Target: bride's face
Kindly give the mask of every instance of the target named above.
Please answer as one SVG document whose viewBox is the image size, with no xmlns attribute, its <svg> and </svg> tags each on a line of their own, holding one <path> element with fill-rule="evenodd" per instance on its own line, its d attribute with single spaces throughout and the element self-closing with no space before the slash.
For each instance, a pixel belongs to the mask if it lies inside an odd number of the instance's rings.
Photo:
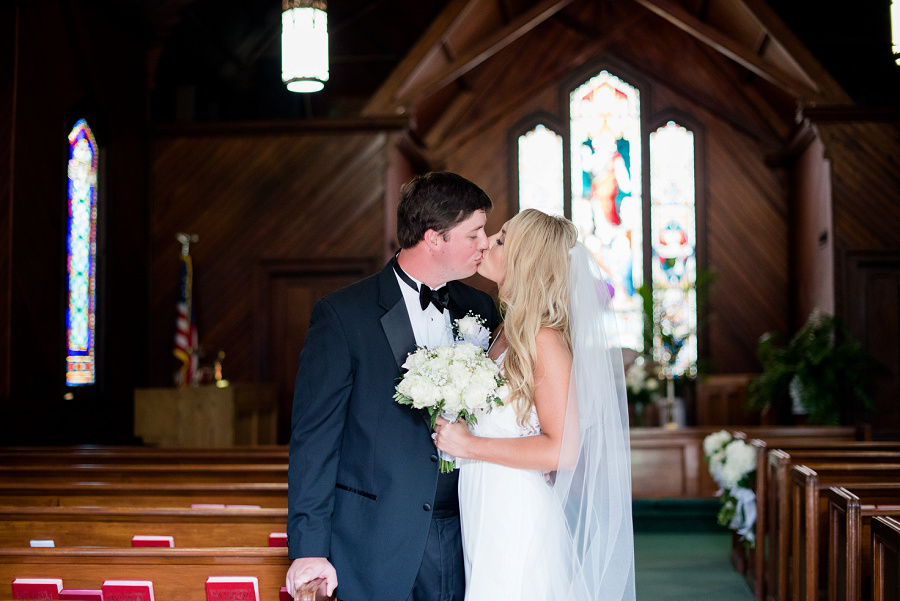
<svg viewBox="0 0 900 601">
<path fill-rule="evenodd" d="M 478 267 L 478 273 L 484 277 L 501 285 L 505 278 L 506 273 L 504 261 L 504 243 L 506 236 L 506 231 L 509 221 L 502 226 L 501 230 L 488 238 L 488 247 L 483 253 L 482 260 Z"/>
</svg>

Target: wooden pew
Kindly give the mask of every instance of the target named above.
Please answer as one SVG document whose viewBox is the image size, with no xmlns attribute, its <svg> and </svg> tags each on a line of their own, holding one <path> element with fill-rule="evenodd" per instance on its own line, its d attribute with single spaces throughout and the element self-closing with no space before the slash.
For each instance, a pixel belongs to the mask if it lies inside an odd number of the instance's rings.
<svg viewBox="0 0 900 601">
<path fill-rule="evenodd" d="M 0 466 L 27 465 L 49 465 L 94 464 L 110 465 L 121 464 L 199 464 L 270 463 L 287 464 L 289 455 L 287 447 L 277 446 L 265 447 L 230 447 L 218 449 L 185 449 L 141 447 L 42 447 L 37 449 L 0 447 Z"/>
<path fill-rule="evenodd" d="M 673 431 L 659 428 L 632 428 L 630 432 L 633 499 L 713 498 L 718 488 L 710 475 L 704 458 L 703 439 L 711 433 L 719 431 L 721 427 L 683 427 Z M 741 429 L 751 438 L 771 438 L 822 439 L 851 441 L 871 438 L 870 428 L 860 427 L 750 427 Z"/>
<path fill-rule="evenodd" d="M 873 567 L 873 601 L 895 601 L 900 598 L 900 521 L 891 518 L 881 517 L 874 517 L 872 523 Z"/>
<path fill-rule="evenodd" d="M 0 548 L 0 586 L 6 587 L 15 578 L 61 578 L 66 588 L 99 589 L 103 580 L 153 580 L 155 598 L 161 601 L 175 601 L 205 599 L 205 581 L 208 576 L 256 576 L 259 582 L 260 601 L 278 601 L 280 588 L 284 585 L 286 572 L 290 564 L 286 548 L 239 548 L 217 549 L 201 548 L 147 549 L 36 549 Z"/>
<path fill-rule="evenodd" d="M 900 517 L 900 482 L 893 486 L 882 489 L 861 489 L 857 487 L 852 492 L 844 487 L 831 487 L 824 493 L 827 504 L 828 528 L 827 544 L 828 558 L 828 569 L 827 588 L 829 601 L 859 601 L 871 598 L 872 582 L 868 575 L 872 574 L 872 547 L 868 544 L 871 539 L 871 519 L 878 516 Z"/>
<path fill-rule="evenodd" d="M 769 509 L 766 500 L 769 494 L 768 450 L 777 449 L 788 451 L 835 451 L 846 452 L 853 450 L 874 452 L 879 451 L 887 451 L 900 452 L 900 442 L 881 442 L 859 441 L 838 437 L 791 437 L 767 436 L 765 440 L 757 438 L 749 439 L 746 432 L 737 431 L 732 433 L 735 438 L 743 439 L 754 448 L 756 455 L 756 474 L 754 491 L 757 499 L 757 520 L 755 526 L 755 538 L 757 543 L 751 553 L 746 553 L 742 543 L 736 537 L 732 546 L 732 558 L 736 568 L 739 562 L 738 558 L 746 555 L 746 568 L 745 575 L 751 590 L 758 599 L 766 599 L 766 588 L 767 584 L 766 569 L 767 534 L 770 530 L 769 521 Z M 780 483 L 785 495 L 787 488 L 787 469 L 783 473 L 784 481 Z M 785 428 L 774 428 L 773 431 L 781 433 Z M 861 430 L 861 435 L 867 431 Z M 849 433 L 846 429 L 844 435 Z"/>
<path fill-rule="evenodd" d="M 61 466 L 42 465 L 32 466 L 0 466 L 0 483 L 20 483 L 39 482 L 44 484 L 75 482 L 140 483 L 224 483 L 287 482 L 289 465 L 285 464 L 240 464 L 138 465 L 131 464 L 113 465 L 84 464 Z"/>
<path fill-rule="evenodd" d="M 192 504 L 255 505 L 266 508 L 287 508 L 288 486 L 286 481 L 281 483 L 197 484 L 127 484 L 115 483 L 19 484 L 0 484 L 0 506 L 46 506 L 82 507 L 89 506 L 116 507 L 130 507 L 187 508 Z"/>
<path fill-rule="evenodd" d="M 31 540 L 53 540 L 56 547 L 130 547 L 133 534 L 173 536 L 176 547 L 267 547 L 269 533 L 286 531 L 287 509 L 193 509 L 24 507 L 20 508 L 0 507 L 0 547 L 28 547 Z"/>
<path fill-rule="evenodd" d="M 768 524 L 770 513 L 767 501 L 770 483 L 768 464 L 768 451 L 777 449 L 789 453 L 795 451 L 832 451 L 844 453 L 855 452 L 900 452 L 900 442 L 882 442 L 860 441 L 810 437 L 802 438 L 793 437 L 785 438 L 770 436 L 764 440 L 759 438 L 747 439 L 747 434 L 743 432 L 734 432 L 735 438 L 744 438 L 754 448 L 756 455 L 756 471 L 755 492 L 757 500 L 757 520 L 755 526 L 755 538 L 757 543 L 749 557 L 747 574 L 748 584 L 756 597 L 762 599 L 766 597 L 767 580 L 766 575 L 766 537 L 771 528 Z M 783 480 L 774 484 L 782 489 L 776 493 L 787 494 L 787 468 L 780 472 Z M 782 508 L 785 512 L 788 508 L 783 504 Z"/>
<path fill-rule="evenodd" d="M 809 465 L 794 465 L 791 470 L 790 511 L 790 522 L 787 528 L 783 524 L 777 535 L 780 548 L 789 547 L 789 556 L 779 558 L 782 570 L 779 590 L 787 579 L 786 566 L 791 565 L 790 586 L 794 592 L 793 600 L 818 601 L 820 554 L 820 542 L 827 534 L 827 506 L 821 492 L 832 486 L 851 487 L 855 490 L 881 489 L 890 487 L 900 481 L 900 462 L 893 464 L 825 463 L 809 462 Z"/>
<path fill-rule="evenodd" d="M 766 574 L 764 587 L 766 600 L 787 600 L 789 576 L 787 572 L 790 540 L 788 536 L 791 527 L 789 498 L 790 494 L 790 470 L 798 461 L 814 468 L 837 459 L 832 453 L 826 452 L 826 456 L 816 457 L 818 451 L 805 449 L 789 453 L 779 449 L 772 449 L 767 456 L 767 466 L 765 500 L 757 499 L 757 506 L 765 502 L 763 518 L 763 537 L 757 540 L 757 546 L 763 545 L 767 553 L 765 557 Z M 870 451 L 855 453 L 851 444 L 840 461 L 846 464 L 853 464 L 862 479 L 869 478 L 867 470 L 874 467 L 877 473 L 882 474 L 881 478 L 890 481 L 891 477 L 900 478 L 900 452 L 880 451 Z M 872 465 L 876 453 L 882 454 L 879 460 L 886 463 Z"/>
</svg>

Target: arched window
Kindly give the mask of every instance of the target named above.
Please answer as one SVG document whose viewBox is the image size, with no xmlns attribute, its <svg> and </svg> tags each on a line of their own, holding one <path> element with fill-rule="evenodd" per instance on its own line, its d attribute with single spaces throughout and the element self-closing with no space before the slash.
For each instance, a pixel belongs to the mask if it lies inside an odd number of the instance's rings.
<svg viewBox="0 0 900 601">
<path fill-rule="evenodd" d="M 672 119 L 648 134 L 642 128 L 641 90 L 608 70 L 602 70 L 573 88 L 567 98 L 569 123 L 556 131 L 539 124 L 517 138 L 517 174 L 519 210 L 530 207 L 567 216 L 578 226 L 580 240 L 594 253 L 612 288 L 621 346 L 652 354 L 661 363 L 667 376 L 695 375 L 698 352 L 697 325 L 697 191 L 694 132 Z M 641 289 L 648 286 L 652 289 L 653 316 L 645 314 Z M 650 204 L 643 203 L 643 182 L 649 182 Z M 556 122 L 551 115 L 525 123 Z M 648 149 L 649 165 L 643 164 L 643 148 Z M 567 167 L 569 171 L 565 188 L 560 182 Z M 645 340 L 652 341 L 652 348 L 645 348 Z M 557 158 L 564 151 L 562 161 Z"/>
<path fill-rule="evenodd" d="M 649 134 L 652 268 L 654 325 L 653 340 L 653 356 L 670 376 L 695 375 L 697 356 L 697 324 L 696 197 L 694 136 L 692 132 L 672 120 Z"/>
<path fill-rule="evenodd" d="M 533 129 L 518 137 L 518 171 L 519 211 L 528 208 L 537 209 L 549 214 L 564 215 L 563 166 L 563 137 L 543 124 L 537 124 Z"/>
<path fill-rule="evenodd" d="M 97 258 L 97 220 L 98 148 L 92 130 L 84 119 L 77 122 L 69 134 L 68 187 L 67 276 L 66 332 L 67 338 L 66 386 L 76 386 L 94 384 L 96 380 L 95 350 Z"/>
</svg>

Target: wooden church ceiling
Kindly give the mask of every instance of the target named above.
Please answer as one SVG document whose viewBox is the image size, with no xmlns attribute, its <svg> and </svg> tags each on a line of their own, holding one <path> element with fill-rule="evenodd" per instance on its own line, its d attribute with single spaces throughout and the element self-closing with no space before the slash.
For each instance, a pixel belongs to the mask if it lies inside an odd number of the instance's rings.
<svg viewBox="0 0 900 601">
<path fill-rule="evenodd" d="M 814 0 L 432 0 L 333 0 L 329 2 L 331 78 L 323 92 L 307 95 L 288 93 L 280 81 L 280 2 L 273 0 L 125 0 L 139 9 L 151 28 L 149 62 L 152 116 L 155 122 L 244 120 L 406 115 L 414 133 L 425 147 L 447 144 L 507 109 L 564 80 L 583 65 L 611 55 L 653 80 L 683 92 L 690 99 L 738 125 L 749 113 L 764 123 L 774 136 L 783 138 L 790 128 L 798 105 L 838 105 L 853 102 L 838 80 L 860 83 L 859 72 L 873 73 L 875 48 L 865 40 L 890 37 L 875 35 L 889 22 L 864 2 L 846 21 L 856 28 L 840 28 L 844 16 L 825 10 Z M 706 93 L 712 79 L 731 85 L 735 107 L 721 107 Z M 826 69 L 793 30 L 800 29 L 809 45 L 842 69 Z M 898 68 L 887 71 L 879 62 L 880 73 L 896 79 Z M 866 59 L 847 63 L 854 51 Z M 826 52 L 843 48 L 847 57 Z"/>
</svg>

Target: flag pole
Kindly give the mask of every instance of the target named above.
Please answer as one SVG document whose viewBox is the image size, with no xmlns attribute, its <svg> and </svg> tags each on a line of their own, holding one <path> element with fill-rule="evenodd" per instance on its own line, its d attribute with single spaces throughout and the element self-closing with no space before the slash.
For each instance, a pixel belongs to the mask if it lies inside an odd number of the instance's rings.
<svg viewBox="0 0 900 601">
<path fill-rule="evenodd" d="M 180 360 L 182 364 L 176 376 L 176 384 L 180 386 L 186 386 L 191 384 L 197 367 L 197 354 L 198 338 L 196 326 L 193 319 L 192 292 L 192 263 L 190 255 L 190 245 L 197 242 L 200 237 L 196 234 L 189 234 L 180 232 L 175 235 L 177 240 L 181 245 L 181 259 L 182 273 L 177 310 L 175 341 L 173 352 L 174 356 Z"/>
</svg>

